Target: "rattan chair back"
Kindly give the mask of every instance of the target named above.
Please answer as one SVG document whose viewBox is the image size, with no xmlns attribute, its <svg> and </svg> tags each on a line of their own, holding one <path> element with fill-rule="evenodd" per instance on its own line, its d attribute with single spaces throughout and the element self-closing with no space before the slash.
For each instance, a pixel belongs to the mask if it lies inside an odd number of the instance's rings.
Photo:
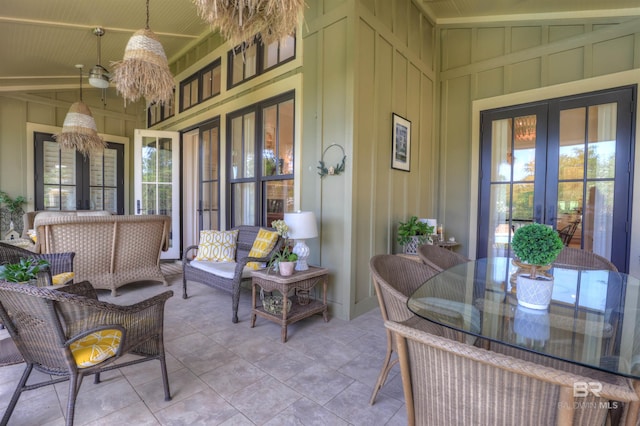
<svg viewBox="0 0 640 426">
<path fill-rule="evenodd" d="M 603 425 L 608 411 L 609 401 L 637 401 L 638 397 L 629 382 L 625 379 L 613 376 L 614 382 L 601 381 L 602 389 L 598 397 L 591 393 L 574 397 L 574 384 L 578 382 L 594 382 L 594 378 L 551 368 L 431 334 L 406 325 L 387 321 L 384 326 L 396 336 L 409 425 L 452 425 L 475 424 L 508 425 Z"/>
<path fill-rule="evenodd" d="M 435 269 L 404 257 L 393 255 L 375 255 L 370 260 L 370 269 L 383 320 L 404 321 L 416 318 L 416 326 L 424 329 L 429 332 L 436 333 L 441 335 L 445 333 L 442 327 L 428 321 L 415 317 L 407 307 L 407 302 L 410 295 L 427 280 L 438 273 Z M 387 340 L 386 356 L 376 385 L 369 403 L 374 404 L 379 389 L 384 385 L 390 369 L 397 363 L 397 358 L 391 360 L 395 345 L 392 334 L 386 330 Z"/>
<path fill-rule="evenodd" d="M 470 260 L 462 255 L 450 250 L 435 245 L 425 244 L 418 248 L 417 252 L 422 262 L 440 272 L 446 269 L 448 269 L 458 264 L 467 262 Z"/>
<path fill-rule="evenodd" d="M 569 247 L 564 247 L 554 262 L 554 266 L 570 267 L 579 267 L 583 269 L 618 271 L 617 267 L 609 260 L 597 254 L 586 250 Z"/>
</svg>

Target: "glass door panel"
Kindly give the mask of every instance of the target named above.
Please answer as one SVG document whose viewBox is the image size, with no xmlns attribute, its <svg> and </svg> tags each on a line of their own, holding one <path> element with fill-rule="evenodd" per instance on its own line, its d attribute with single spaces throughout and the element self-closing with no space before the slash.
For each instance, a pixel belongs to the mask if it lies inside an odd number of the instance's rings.
<svg viewBox="0 0 640 426">
<path fill-rule="evenodd" d="M 162 259 L 180 259 L 180 233 L 179 186 L 179 138 L 176 132 L 136 130 L 135 135 L 135 155 L 134 159 L 135 183 L 135 214 L 150 215 L 168 215 L 173 219 L 169 238 L 169 250 L 160 254 Z"/>
<path fill-rule="evenodd" d="M 76 151 L 71 149 L 61 149 L 59 143 L 52 141 L 44 141 L 42 146 L 43 156 L 44 210 L 76 210 L 77 204 L 76 178 L 77 174 Z"/>
<path fill-rule="evenodd" d="M 491 151 L 491 163 L 489 167 L 491 171 L 491 180 L 489 185 L 490 203 L 486 204 L 489 223 L 485 249 L 488 256 L 509 256 L 509 247 L 513 233 L 518 226 L 532 221 L 534 216 L 534 183 L 536 163 L 535 147 L 537 119 L 535 115 L 524 115 L 511 118 L 492 120 Z"/>
<path fill-rule="evenodd" d="M 107 210 L 115 214 L 124 214 L 124 144 L 108 142 L 106 149 L 99 153 L 93 153 L 86 157 L 79 154 L 73 149 L 61 149 L 59 144 L 53 140 L 52 135 L 35 132 L 34 137 L 35 145 L 34 150 L 35 172 L 35 210 Z"/>
<path fill-rule="evenodd" d="M 198 232 L 201 230 L 220 230 L 219 192 L 219 121 L 215 120 L 211 127 L 201 129 L 200 138 L 200 150 L 201 154 L 199 157 L 200 170 L 199 199 L 200 221 Z"/>
</svg>

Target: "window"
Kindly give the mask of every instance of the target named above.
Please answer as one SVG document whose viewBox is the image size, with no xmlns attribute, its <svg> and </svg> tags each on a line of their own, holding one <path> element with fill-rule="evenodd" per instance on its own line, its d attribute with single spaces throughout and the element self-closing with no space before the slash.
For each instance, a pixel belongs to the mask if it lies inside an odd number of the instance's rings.
<svg viewBox="0 0 640 426">
<path fill-rule="evenodd" d="M 149 106 L 148 111 L 148 115 L 147 119 L 148 123 L 148 128 L 174 115 L 174 101 L 172 98 L 170 101 L 164 104 L 155 103 Z"/>
<path fill-rule="evenodd" d="M 108 147 L 102 153 L 92 154 L 86 157 L 70 149 L 61 149 L 58 143 L 54 141 L 51 134 L 36 132 L 34 136 L 35 144 L 35 210 L 107 210 L 117 214 L 124 214 L 124 145 L 115 143 L 108 143 Z"/>
<path fill-rule="evenodd" d="M 230 200 L 229 226 L 246 225 L 254 225 L 271 226 L 271 221 L 283 218 L 285 212 L 293 211 L 294 137 L 294 94 L 290 93 L 229 115 L 228 164 L 230 188 L 228 192 Z"/>
<path fill-rule="evenodd" d="M 295 58 L 295 36 L 290 35 L 265 47 L 259 40 L 250 46 L 242 45 L 238 46 L 228 53 L 229 71 L 228 84 L 228 88 L 231 88 L 284 63 Z"/>
<path fill-rule="evenodd" d="M 221 60 L 220 58 L 180 83 L 180 111 L 183 111 L 219 94 L 221 90 Z"/>
</svg>

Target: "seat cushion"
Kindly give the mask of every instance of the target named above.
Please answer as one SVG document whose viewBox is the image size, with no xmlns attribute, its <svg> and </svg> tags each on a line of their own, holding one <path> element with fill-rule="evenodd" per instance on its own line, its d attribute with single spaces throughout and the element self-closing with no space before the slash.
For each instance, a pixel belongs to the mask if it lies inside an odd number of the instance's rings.
<svg viewBox="0 0 640 426">
<path fill-rule="evenodd" d="M 215 275 L 221 277 L 228 279 L 233 279 L 235 272 L 236 262 L 221 262 L 211 261 L 193 260 L 188 264 L 193 267 Z M 242 278 L 249 278 L 252 269 L 248 267 L 244 267 L 242 274 Z"/>
<path fill-rule="evenodd" d="M 271 231 L 261 228 L 258 233 L 250 251 L 248 255 L 249 257 L 262 258 L 268 255 L 273 249 L 279 238 L 279 234 L 275 231 Z M 248 262 L 246 266 L 254 270 L 262 268 L 262 264 L 257 262 Z"/>
<path fill-rule="evenodd" d="M 69 346 L 77 366 L 80 368 L 85 368 L 93 366 L 111 357 L 115 356 L 120 345 L 122 334 L 120 330 L 114 329 L 107 329 L 86 336 L 74 342 Z"/>
<path fill-rule="evenodd" d="M 225 231 L 207 230 L 200 231 L 200 239 L 196 259 L 199 260 L 230 262 L 235 261 L 238 234 L 238 230 Z"/>
</svg>

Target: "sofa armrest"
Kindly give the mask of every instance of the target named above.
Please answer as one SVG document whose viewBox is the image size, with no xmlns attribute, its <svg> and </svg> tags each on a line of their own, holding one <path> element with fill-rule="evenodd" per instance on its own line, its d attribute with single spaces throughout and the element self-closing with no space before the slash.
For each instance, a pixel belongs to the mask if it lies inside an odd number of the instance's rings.
<svg viewBox="0 0 640 426">
<path fill-rule="evenodd" d="M 184 264 L 187 264 L 192 260 L 188 258 L 189 252 L 195 250 L 197 251 L 198 247 L 198 245 L 190 245 L 192 246 L 188 246 L 183 252 L 183 259 L 182 259 Z"/>
</svg>

